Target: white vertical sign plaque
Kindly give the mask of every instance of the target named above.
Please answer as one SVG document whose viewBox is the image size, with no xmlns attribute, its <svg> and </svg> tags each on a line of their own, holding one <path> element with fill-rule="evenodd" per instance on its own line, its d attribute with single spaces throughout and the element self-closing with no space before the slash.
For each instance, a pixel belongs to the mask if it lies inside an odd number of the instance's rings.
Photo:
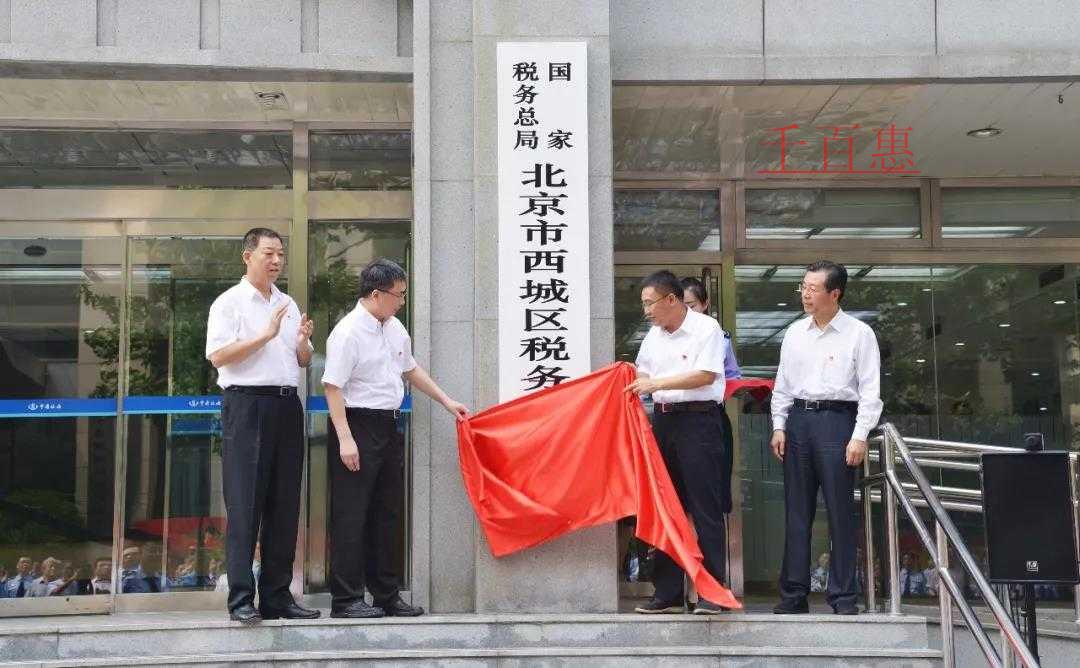
<svg viewBox="0 0 1080 668">
<path fill-rule="evenodd" d="M 585 43 L 498 43 L 497 48 L 499 241 L 499 397 L 502 402 L 590 372 L 587 59 Z"/>
</svg>

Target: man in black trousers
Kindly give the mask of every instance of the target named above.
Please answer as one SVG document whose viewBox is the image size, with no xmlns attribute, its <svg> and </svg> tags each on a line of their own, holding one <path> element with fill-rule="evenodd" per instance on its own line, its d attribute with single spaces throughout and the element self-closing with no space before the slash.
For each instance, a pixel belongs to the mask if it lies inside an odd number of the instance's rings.
<svg viewBox="0 0 1080 668">
<path fill-rule="evenodd" d="M 809 266 L 798 288 L 806 317 L 791 324 L 785 332 L 772 400 L 773 431 L 771 446 L 776 457 L 783 462 L 785 491 L 785 550 L 780 579 L 781 601 L 773 610 L 778 614 L 808 613 L 807 595 L 810 591 L 811 535 L 819 487 L 823 494 L 828 515 L 831 547 L 826 599 L 837 615 L 857 615 L 856 520 L 853 496 L 856 469 L 866 457 L 868 433 L 877 423 L 882 410 L 880 395 L 880 354 L 874 330 L 839 307 L 847 285 L 847 271 L 842 265 L 822 260 Z"/>
<path fill-rule="evenodd" d="M 468 414 L 466 407 L 445 394 L 412 356 L 411 337 L 395 315 L 406 302 L 406 272 L 393 261 L 379 259 L 366 266 L 360 274 L 360 298 L 355 308 L 337 323 L 328 338 L 323 382 L 332 426 L 328 445 L 331 489 L 330 560 L 331 617 L 364 618 L 388 616 L 417 617 L 425 611 L 402 600 L 399 594 L 400 573 L 394 560 L 393 541 L 402 516 L 404 442 L 396 424 L 404 394 L 404 380 L 442 404 L 450 413 L 463 420 Z M 372 594 L 373 606 L 364 600 L 365 587 Z"/>
<path fill-rule="evenodd" d="M 223 434 L 222 463 L 226 518 L 226 563 L 229 587 L 228 608 L 232 620 L 249 623 L 278 618 L 318 618 L 320 612 L 297 605 L 289 590 L 297 539 L 303 459 L 303 410 L 297 392 L 301 369 L 311 364 L 313 324 L 290 297 L 273 286 L 286 264 L 282 238 L 271 229 L 253 228 L 244 236 L 242 258 L 247 271 L 239 283 L 222 293 L 211 306 L 207 326 L 206 357 L 218 371 L 218 384 L 225 390 L 221 414 Z M 258 584 L 259 608 L 254 607 L 256 588 L 251 566 L 257 541 L 261 543 L 262 561 Z"/>
<path fill-rule="evenodd" d="M 669 271 L 659 271 L 647 277 L 642 284 L 641 296 L 644 313 L 653 325 L 642 342 L 637 358 L 637 378 L 626 390 L 640 395 L 651 394 L 654 402 L 652 425 L 658 445 L 681 502 L 694 523 L 706 570 L 720 583 L 726 580 L 726 544 L 724 504 L 730 493 L 730 480 L 725 474 L 727 457 L 724 451 L 725 338 L 718 322 L 709 316 L 689 309 L 683 302 L 683 288 L 677 277 Z M 653 578 L 655 593 L 651 600 L 635 608 L 636 612 L 647 614 L 683 612 L 685 608 L 684 571 L 667 555 L 657 550 Z M 694 614 L 717 614 L 725 611 L 721 605 L 699 598 Z"/>
</svg>

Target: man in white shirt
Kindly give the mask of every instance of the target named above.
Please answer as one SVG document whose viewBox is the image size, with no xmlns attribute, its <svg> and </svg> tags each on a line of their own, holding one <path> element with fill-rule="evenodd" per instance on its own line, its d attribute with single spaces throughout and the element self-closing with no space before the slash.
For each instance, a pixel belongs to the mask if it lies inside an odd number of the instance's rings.
<svg viewBox="0 0 1080 668">
<path fill-rule="evenodd" d="M 726 543 L 724 501 L 729 494 L 731 471 L 724 444 L 725 338 L 718 322 L 707 315 L 695 312 L 684 305 L 684 289 L 677 277 L 669 271 L 659 271 L 647 277 L 642 284 L 641 300 L 645 314 L 653 324 L 642 343 L 636 361 L 638 378 L 626 389 L 639 395 L 652 394 L 654 406 L 652 427 L 660 450 L 681 502 L 694 523 L 707 570 L 719 583 L 726 580 Z M 685 605 L 684 572 L 668 555 L 658 550 L 654 566 L 655 597 L 634 610 L 647 614 L 683 612 Z M 701 598 L 694 610 L 695 615 L 723 613 L 724 607 Z"/>
<path fill-rule="evenodd" d="M 93 594 L 107 594 L 111 593 L 111 580 L 112 560 L 109 558 L 100 558 L 95 561 L 93 576 L 90 580 L 88 593 Z"/>
<path fill-rule="evenodd" d="M 16 566 L 16 573 L 5 581 L 0 589 L 0 598 L 20 598 L 26 596 L 34 579 L 31 574 L 32 565 L 32 561 L 29 557 L 23 556 L 18 559 Z"/>
<path fill-rule="evenodd" d="M 406 272 L 395 263 L 381 258 L 369 264 L 360 274 L 360 299 L 355 308 L 337 323 L 328 337 L 325 370 L 322 378 L 333 428 L 329 432 L 331 513 L 330 528 L 331 617 L 362 618 L 389 616 L 420 616 L 424 609 L 404 602 L 399 595 L 400 578 L 393 549 L 396 528 L 400 525 L 404 495 L 404 442 L 397 425 L 404 393 L 404 380 L 434 399 L 460 420 L 468 415 L 467 407 L 449 397 L 412 358 L 410 336 L 395 315 L 406 302 Z M 364 601 L 365 586 L 372 595 L 374 607 Z"/>
<path fill-rule="evenodd" d="M 224 390 L 221 415 L 223 436 L 222 465 L 227 524 L 226 535 L 226 564 L 229 586 L 228 607 L 231 619 L 248 624 L 278 618 L 317 618 L 320 612 L 298 606 L 290 593 L 299 517 L 301 476 L 303 465 L 303 409 L 296 392 L 302 367 L 310 365 L 312 323 L 291 298 L 273 286 L 285 266 L 285 253 L 281 237 L 271 229 L 253 228 L 244 236 L 242 256 L 247 271 L 239 283 L 221 294 L 211 306 L 207 326 L 206 357 L 218 371 L 218 383 Z M 263 564 L 258 583 L 259 609 L 253 607 L 256 587 L 251 568 L 256 541 L 261 541 Z"/>
<path fill-rule="evenodd" d="M 780 577 L 781 601 L 773 610 L 778 614 L 808 613 L 807 594 L 810 589 L 811 534 L 819 486 L 823 493 L 829 520 L 831 544 L 827 599 L 836 614 L 857 615 L 856 536 L 857 525 L 853 496 L 856 469 L 866 457 L 868 433 L 876 426 L 882 410 L 880 395 L 880 357 L 876 336 L 868 325 L 843 312 L 839 305 L 846 289 L 847 271 L 842 265 L 823 260 L 809 266 L 799 287 L 803 308 L 808 316 L 790 325 L 784 335 L 772 401 L 773 431 L 770 448 L 783 463 L 785 487 L 785 554 Z"/>
</svg>

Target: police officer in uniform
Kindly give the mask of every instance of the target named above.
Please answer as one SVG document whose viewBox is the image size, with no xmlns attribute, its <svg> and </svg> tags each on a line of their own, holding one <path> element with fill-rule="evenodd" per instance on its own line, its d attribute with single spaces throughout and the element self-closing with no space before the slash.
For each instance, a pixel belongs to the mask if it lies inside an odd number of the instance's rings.
<svg viewBox="0 0 1080 668">
<path fill-rule="evenodd" d="M 395 315 L 406 302 L 406 275 L 401 266 L 382 258 L 366 266 L 360 274 L 360 302 L 336 324 L 328 339 L 325 371 L 322 378 L 333 428 L 329 435 L 331 504 L 330 543 L 331 617 L 362 618 L 389 616 L 420 616 L 424 609 L 404 602 L 399 595 L 400 574 L 391 549 L 402 515 L 404 442 L 396 424 L 404 394 L 404 379 L 434 399 L 460 420 L 468 416 L 467 407 L 449 397 L 413 359 L 410 336 Z M 374 607 L 364 600 L 365 587 L 372 595 Z"/>
<path fill-rule="evenodd" d="M 296 392 L 302 367 L 310 365 L 312 323 L 291 298 L 273 285 L 286 264 L 282 237 L 268 228 L 255 228 L 245 233 L 242 256 L 247 271 L 239 283 L 222 293 L 211 306 L 207 326 L 206 357 L 218 371 L 218 383 L 224 390 L 221 415 L 223 436 L 222 458 L 223 488 L 226 511 L 226 563 L 229 587 L 228 608 L 231 619 L 247 624 L 275 618 L 317 618 L 320 612 L 297 605 L 289 590 L 297 538 L 303 458 L 303 409 Z M 256 542 L 261 541 L 262 567 L 258 580 L 259 608 L 254 607 L 256 584 L 251 570 Z"/>
<path fill-rule="evenodd" d="M 773 610 L 778 614 L 808 613 L 807 595 L 810 590 L 811 532 L 819 487 L 823 493 L 828 515 L 831 545 L 826 599 L 836 614 L 857 615 L 856 534 L 857 524 L 853 496 L 856 470 L 867 454 L 867 437 L 881 415 L 879 347 L 872 328 L 839 308 L 847 285 L 847 270 L 841 265 L 823 260 L 808 266 L 799 290 L 806 317 L 790 325 L 784 335 L 772 401 L 773 433 L 770 444 L 775 456 L 783 462 L 785 491 L 785 550 L 780 579 L 781 601 Z"/>
<path fill-rule="evenodd" d="M 653 431 L 682 504 L 694 522 L 707 571 L 719 582 L 724 582 L 726 570 L 724 500 L 730 496 L 729 481 L 721 473 L 725 467 L 723 405 L 725 382 L 725 341 L 721 328 L 715 319 L 689 309 L 683 302 L 684 292 L 679 279 L 669 271 L 658 271 L 643 280 L 641 295 L 643 310 L 653 325 L 642 342 L 637 359 L 637 379 L 626 389 L 640 395 L 653 395 Z M 634 610 L 648 614 L 682 612 L 685 608 L 684 571 L 667 555 L 657 550 L 653 578 L 655 593 L 653 598 Z M 716 614 L 725 611 L 721 605 L 699 598 L 694 614 Z"/>
</svg>

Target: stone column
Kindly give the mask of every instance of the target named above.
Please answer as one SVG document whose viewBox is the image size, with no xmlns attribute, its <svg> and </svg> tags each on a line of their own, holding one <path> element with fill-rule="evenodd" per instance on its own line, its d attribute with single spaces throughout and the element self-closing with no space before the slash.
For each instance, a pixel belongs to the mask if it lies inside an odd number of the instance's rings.
<svg viewBox="0 0 1080 668">
<path fill-rule="evenodd" d="M 609 2 L 605 0 L 536 2 L 517 0 L 474 0 L 472 53 L 474 72 L 472 169 L 473 173 L 475 353 L 473 366 L 477 398 L 481 407 L 498 403 L 498 379 L 496 354 L 498 323 L 498 238 L 497 165 L 496 44 L 501 41 L 585 41 L 588 46 L 589 92 L 590 255 L 592 363 L 595 369 L 613 360 L 612 178 L 611 151 L 612 130 Z M 480 531 L 476 539 L 476 612 L 596 612 L 617 610 L 617 560 L 614 524 L 581 531 L 528 551 L 499 559 L 493 558 Z"/>
<path fill-rule="evenodd" d="M 421 365 L 429 354 L 433 377 L 452 395 L 477 410 L 497 403 L 497 245 L 496 44 L 500 41 L 587 41 L 589 50 L 589 127 L 592 365 L 599 368 L 613 360 L 612 178 L 611 155 L 611 80 L 608 1 L 530 3 L 517 0 L 415 0 L 414 6 L 414 340 Z M 427 601 L 434 612 L 563 612 L 614 611 L 617 607 L 617 562 L 614 525 L 593 528 L 512 557 L 495 560 L 485 543 L 463 489 L 457 456 L 455 424 L 441 408 L 420 400 L 414 422 L 414 528 L 413 588 L 425 586 L 422 570 L 431 575 L 424 592 L 414 591 L 414 600 Z"/>
</svg>

